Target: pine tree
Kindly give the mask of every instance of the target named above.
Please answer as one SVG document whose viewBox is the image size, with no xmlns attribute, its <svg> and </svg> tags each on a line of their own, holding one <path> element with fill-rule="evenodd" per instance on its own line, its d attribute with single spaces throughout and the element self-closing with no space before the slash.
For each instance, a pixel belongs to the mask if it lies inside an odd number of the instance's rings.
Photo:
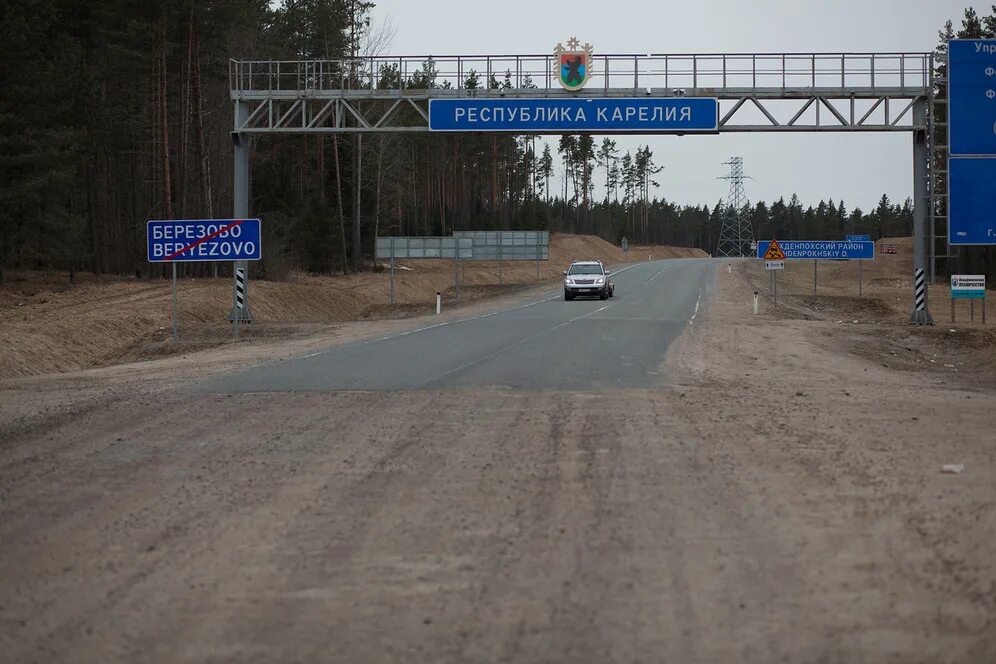
<svg viewBox="0 0 996 664">
<path fill-rule="evenodd" d="M 598 164 L 605 168 L 606 178 L 605 186 L 606 190 L 605 202 L 607 204 L 610 198 L 613 184 L 612 180 L 611 171 L 617 159 L 617 145 L 615 141 L 605 136 L 597 154 Z"/>
</svg>

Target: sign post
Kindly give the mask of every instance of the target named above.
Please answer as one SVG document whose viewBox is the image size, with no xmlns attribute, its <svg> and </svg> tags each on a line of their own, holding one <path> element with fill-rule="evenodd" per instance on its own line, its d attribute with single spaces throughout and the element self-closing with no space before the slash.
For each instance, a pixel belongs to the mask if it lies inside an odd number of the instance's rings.
<svg viewBox="0 0 996 664">
<path fill-rule="evenodd" d="M 151 220 L 147 222 L 147 257 L 150 262 L 172 263 L 172 338 L 175 343 L 178 338 L 177 287 L 177 262 L 209 262 L 230 261 L 243 262 L 261 259 L 261 223 L 259 219 L 225 220 L 207 220 Z M 233 297 L 233 318 L 242 307 L 234 306 L 238 298 L 236 293 Z M 243 283 L 242 297 L 244 305 L 245 288 Z M 237 268 L 236 273 L 240 271 L 244 274 L 244 268 Z"/>
<path fill-rule="evenodd" d="M 784 269 L 784 261 L 786 257 L 777 240 L 773 238 L 762 254 L 760 247 L 757 242 L 752 242 L 752 248 L 758 252 L 758 256 L 765 261 L 765 269 L 769 271 L 771 275 L 771 290 L 773 294 L 773 299 L 774 307 L 777 308 L 777 272 Z"/>
<path fill-rule="evenodd" d="M 863 270 L 862 266 L 863 260 L 858 258 L 858 289 L 859 297 L 862 297 L 863 276 L 862 272 Z M 845 239 L 849 242 L 860 241 L 871 241 L 870 235 L 847 235 Z"/>
<path fill-rule="evenodd" d="M 773 302 L 776 309 L 777 307 L 777 277 L 778 271 L 783 270 L 785 265 L 784 260 L 765 260 L 765 268 L 769 273 L 769 291 L 773 296 Z M 776 243 L 773 243 L 777 251 L 772 253 L 769 246 L 769 252 L 773 255 L 781 252 Z"/>
<path fill-rule="evenodd" d="M 177 267 L 175 261 L 172 266 L 172 312 L 171 316 L 172 320 L 172 342 L 175 343 L 178 341 L 178 326 L 177 303 Z"/>
</svg>

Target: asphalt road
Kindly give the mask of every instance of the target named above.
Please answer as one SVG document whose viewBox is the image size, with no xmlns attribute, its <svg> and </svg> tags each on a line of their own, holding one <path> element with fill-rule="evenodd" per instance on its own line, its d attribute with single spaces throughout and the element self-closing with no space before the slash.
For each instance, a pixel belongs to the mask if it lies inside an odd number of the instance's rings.
<svg viewBox="0 0 996 664">
<path fill-rule="evenodd" d="M 538 301 L 512 309 L 434 326 L 395 336 L 355 344 L 257 368 L 206 384 L 206 390 L 221 392 L 442 389 L 468 387 L 496 387 L 583 390 L 611 387 L 633 388 L 650 387 L 661 382 L 659 366 L 669 345 L 679 336 L 697 312 L 706 293 L 714 264 L 709 258 L 650 262 L 620 269 L 613 275 L 616 296 L 604 302 L 594 297 L 565 302 L 560 290 Z"/>
</svg>

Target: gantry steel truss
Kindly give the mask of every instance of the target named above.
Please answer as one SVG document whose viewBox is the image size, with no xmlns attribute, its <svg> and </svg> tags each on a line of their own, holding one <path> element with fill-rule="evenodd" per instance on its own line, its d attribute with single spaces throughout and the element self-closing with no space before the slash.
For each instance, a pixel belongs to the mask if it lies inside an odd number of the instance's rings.
<svg viewBox="0 0 996 664">
<path fill-rule="evenodd" d="M 348 60 L 230 61 L 231 99 L 249 106 L 234 130 L 246 133 L 379 133 L 428 131 L 428 100 L 449 98 L 652 97 L 717 97 L 720 101 L 720 132 L 781 131 L 912 131 L 914 102 L 929 95 L 933 56 L 928 53 L 834 54 L 778 54 L 612 55 L 596 56 L 588 87 L 572 94 L 560 89 L 552 75 L 554 56 L 512 56 L 382 57 Z"/>
<path fill-rule="evenodd" d="M 331 60 L 230 60 L 230 92 L 234 104 L 235 186 L 235 218 L 248 216 L 248 135 L 282 133 L 429 133 L 429 100 L 450 98 L 679 97 L 712 97 L 720 100 L 720 132 L 911 132 L 913 136 L 914 268 L 925 270 L 928 256 L 942 255 L 938 242 L 938 202 L 946 197 L 946 178 L 935 172 L 931 155 L 945 146 L 928 145 L 928 133 L 933 137 L 934 55 L 927 53 L 595 54 L 587 87 L 572 93 L 558 87 L 553 53 L 542 55 L 418 56 L 384 56 Z M 925 304 L 914 309 L 911 322 L 932 323 Z"/>
</svg>

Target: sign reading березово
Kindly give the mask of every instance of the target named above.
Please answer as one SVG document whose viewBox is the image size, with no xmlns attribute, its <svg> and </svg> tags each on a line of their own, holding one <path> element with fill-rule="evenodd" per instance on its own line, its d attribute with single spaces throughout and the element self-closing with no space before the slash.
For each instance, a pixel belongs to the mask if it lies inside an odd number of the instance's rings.
<svg viewBox="0 0 996 664">
<path fill-rule="evenodd" d="M 779 240 L 779 245 L 784 254 L 786 259 L 874 259 L 874 243 L 869 241 L 850 242 L 846 241 L 801 241 Z M 757 258 L 764 258 L 771 241 L 759 241 L 757 248 Z"/>
<path fill-rule="evenodd" d="M 259 219 L 229 220 L 210 220 L 152 220 L 147 222 L 148 261 L 153 262 L 183 262 L 261 260 L 261 223 Z"/>
<path fill-rule="evenodd" d="M 693 98 L 502 98 L 430 99 L 429 104 L 429 127 L 431 131 L 542 133 L 577 132 L 704 133 L 719 132 L 719 106 L 717 98 Z"/>
</svg>

